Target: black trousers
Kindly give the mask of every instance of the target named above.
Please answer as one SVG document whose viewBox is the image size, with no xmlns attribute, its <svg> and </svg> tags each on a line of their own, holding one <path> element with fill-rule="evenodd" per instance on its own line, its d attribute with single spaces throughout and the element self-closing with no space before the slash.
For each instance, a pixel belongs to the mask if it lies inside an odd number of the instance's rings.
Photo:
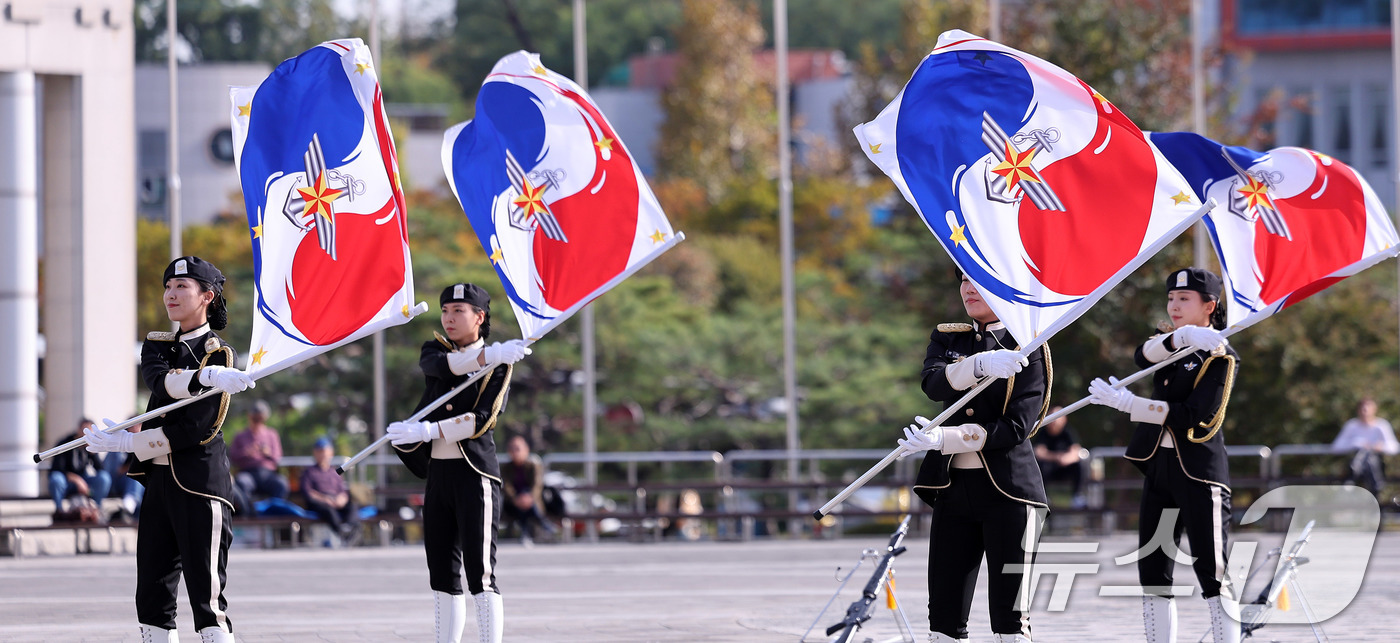
<svg viewBox="0 0 1400 643">
<path fill-rule="evenodd" d="M 958 639 L 968 638 L 967 625 L 980 566 L 985 555 L 988 567 L 988 609 L 993 633 L 1030 636 L 1029 611 L 1033 590 L 1030 571 L 1044 515 L 1033 506 L 1010 499 L 995 488 L 985 470 L 952 469 L 949 487 L 941 491 L 933 506 L 929 561 L 929 608 L 930 630 Z"/>
<path fill-rule="evenodd" d="M 145 477 L 146 493 L 138 526 L 136 607 L 139 623 L 167 629 L 176 628 L 177 589 L 182 572 L 196 629 L 217 626 L 232 632 L 232 624 L 225 613 L 227 602 L 224 596 L 228 550 L 232 539 L 231 508 L 226 502 L 184 491 L 177 484 L 168 466 L 155 465 Z"/>
<path fill-rule="evenodd" d="M 431 588 L 436 591 L 457 595 L 463 594 L 462 579 L 464 565 L 468 592 L 474 595 L 487 591 L 500 593 L 495 581 L 496 543 L 502 496 L 500 482 L 477 473 L 465 459 L 446 460 L 434 459 L 430 461 L 425 493 L 423 511 L 424 542 Z"/>
<path fill-rule="evenodd" d="M 355 526 L 359 524 L 358 509 L 352 498 L 343 507 L 335 508 L 328 504 L 312 500 L 309 496 L 304 498 L 306 508 L 316 513 L 321 519 L 329 524 L 338 534 L 342 534 L 350 526 Z"/>
<path fill-rule="evenodd" d="M 1140 509 L 1138 568 L 1140 583 L 1147 594 L 1171 597 L 1175 562 L 1163 546 L 1178 547 L 1184 529 L 1194 558 L 1192 565 L 1206 599 L 1222 594 L 1222 583 L 1227 581 L 1227 547 L 1232 514 L 1230 489 L 1191 479 L 1183 471 L 1174 449 L 1160 448 L 1148 462 Z M 1174 521 L 1170 528 L 1171 542 L 1153 542 L 1153 537 L 1161 530 L 1165 521 Z"/>
</svg>

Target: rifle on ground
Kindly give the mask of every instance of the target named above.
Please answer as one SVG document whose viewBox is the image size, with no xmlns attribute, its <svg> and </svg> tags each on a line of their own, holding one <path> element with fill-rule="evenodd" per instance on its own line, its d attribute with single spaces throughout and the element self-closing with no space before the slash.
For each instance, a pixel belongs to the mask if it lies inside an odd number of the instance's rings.
<svg viewBox="0 0 1400 643">
<path fill-rule="evenodd" d="M 901 544 L 907 534 L 911 517 L 906 515 L 891 537 L 888 544 L 880 558 L 870 579 L 862 591 L 860 598 L 851 603 L 841 621 L 827 628 L 825 632 L 827 636 L 838 635 L 829 640 L 833 643 L 849 643 L 860 626 L 871 619 L 874 605 L 880 591 L 889 579 L 894 558 L 904 553 L 907 549 Z M 875 550 L 866 550 L 865 555 L 876 554 Z"/>
</svg>

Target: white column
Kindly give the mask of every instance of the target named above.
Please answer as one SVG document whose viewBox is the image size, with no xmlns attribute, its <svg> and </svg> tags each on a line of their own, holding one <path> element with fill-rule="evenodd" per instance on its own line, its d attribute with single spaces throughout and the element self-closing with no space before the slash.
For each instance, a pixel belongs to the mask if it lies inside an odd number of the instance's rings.
<svg viewBox="0 0 1400 643">
<path fill-rule="evenodd" d="M 31 71 L 0 72 L 0 224 L 5 230 L 0 236 L 0 310 L 0 496 L 37 496 L 39 487 L 31 456 L 38 451 L 38 385 L 37 352 L 38 323 L 37 218 L 37 171 L 35 74 Z"/>
</svg>

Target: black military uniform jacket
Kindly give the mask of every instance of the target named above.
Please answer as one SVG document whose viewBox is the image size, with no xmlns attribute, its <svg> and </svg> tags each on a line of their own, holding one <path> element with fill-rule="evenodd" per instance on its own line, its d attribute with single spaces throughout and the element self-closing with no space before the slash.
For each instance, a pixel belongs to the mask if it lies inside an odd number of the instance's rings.
<svg viewBox="0 0 1400 643">
<path fill-rule="evenodd" d="M 219 500 L 232 506 L 232 481 L 227 450 L 221 431 L 231 396 L 225 393 L 208 397 L 145 422 L 138 440 L 150 429 L 162 428 L 170 444 L 169 467 L 179 487 L 186 492 Z M 140 374 L 151 393 L 147 412 L 178 401 L 167 389 L 165 377 L 173 371 L 196 371 L 206 365 L 235 367 L 235 353 L 232 347 L 209 328 L 207 324 L 190 332 L 150 332 L 142 346 Z M 140 477 L 160 465 L 137 459 L 127 475 Z M 187 394 L 197 395 L 209 389 L 199 385 L 197 374 L 189 379 Z"/>
<path fill-rule="evenodd" d="M 475 415 L 476 433 L 469 438 L 460 441 L 456 444 L 468 462 L 480 474 L 500 482 L 499 462 L 496 453 L 493 430 L 498 415 L 505 405 L 512 369 L 512 365 L 496 365 L 491 374 L 482 378 L 427 415 L 424 421 L 440 421 L 471 413 Z M 454 343 L 435 332 L 435 339 L 424 344 L 420 354 L 420 367 L 426 378 L 426 388 L 415 411 L 423 408 L 465 381 L 473 374 L 457 375 L 450 370 L 448 354 L 459 349 Z M 431 454 L 431 444 L 419 443 L 415 445 L 396 445 L 396 452 L 407 467 L 420 478 L 426 478 Z"/>
<path fill-rule="evenodd" d="M 1035 506 L 1048 505 L 1041 474 L 1029 439 L 1047 409 L 1053 372 L 1049 349 L 1043 345 L 1029 357 L 1029 365 L 1012 378 L 996 380 L 943 424 L 949 426 L 970 423 L 980 424 L 987 432 L 985 447 L 977 454 L 996 488 L 1011 499 Z M 951 387 L 944 370 L 947 366 L 977 353 L 1005 348 L 1017 349 L 1015 339 L 997 322 L 989 331 L 979 325 L 957 323 L 939 325 L 931 335 L 922 372 L 922 387 L 929 399 L 947 404 L 961 399 L 965 392 Z M 914 489 L 930 505 L 936 500 L 938 491 L 950 485 L 949 469 L 953 456 L 930 450 L 922 463 Z"/>
<path fill-rule="evenodd" d="M 1228 463 L 1223 434 L 1220 430 L 1238 366 L 1238 354 L 1227 344 L 1222 352 L 1212 353 L 1197 351 L 1154 373 L 1152 399 L 1168 403 L 1168 413 L 1164 425 L 1138 423 L 1124 455 L 1141 470 L 1146 471 L 1146 462 L 1158 452 L 1163 432 L 1170 431 L 1176 448 L 1171 451 L 1188 477 L 1229 489 Z M 1150 367 L 1154 363 L 1146 358 L 1141 344 L 1135 352 L 1135 363 L 1140 368 Z"/>
</svg>

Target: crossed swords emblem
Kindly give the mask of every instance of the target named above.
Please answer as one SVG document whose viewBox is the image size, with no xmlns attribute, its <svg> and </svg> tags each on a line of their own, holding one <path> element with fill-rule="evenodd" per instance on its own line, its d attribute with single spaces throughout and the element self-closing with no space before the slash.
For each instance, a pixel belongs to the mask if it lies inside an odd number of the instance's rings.
<svg viewBox="0 0 1400 643">
<path fill-rule="evenodd" d="M 1055 128 L 1029 130 L 1010 136 L 984 110 L 982 126 L 982 140 L 999 164 L 993 166 L 989 160 L 985 173 L 988 199 L 1004 203 L 1014 203 L 1021 197 L 1014 192 L 1019 186 L 1021 195 L 1031 199 L 1032 203 L 1042 211 L 1067 211 L 1063 203 L 1037 170 L 1030 165 L 1036 153 L 1042 150 L 1050 151 L 1053 144 L 1061 139 L 1061 132 Z M 1017 145 L 1031 143 L 1024 151 Z"/>
<path fill-rule="evenodd" d="M 282 212 L 293 225 L 304 232 L 315 231 L 320 248 L 333 260 L 337 259 L 335 236 L 335 214 L 334 203 L 342 198 L 353 200 L 354 196 L 365 192 L 364 181 L 355 179 L 352 175 L 333 169 L 327 169 L 324 154 L 317 134 L 313 134 L 312 139 L 304 156 L 304 172 L 294 183 L 286 198 Z"/>
<path fill-rule="evenodd" d="M 1291 241 L 1292 237 L 1286 220 L 1276 206 L 1269 192 L 1276 185 L 1283 180 L 1282 173 L 1276 172 L 1256 171 L 1252 173 L 1241 167 L 1229 154 L 1222 150 L 1222 155 L 1236 172 L 1238 176 L 1231 181 L 1229 192 L 1229 209 L 1231 213 L 1251 223 L 1262 219 L 1267 232 Z"/>
<path fill-rule="evenodd" d="M 551 187 L 558 189 L 555 173 L 547 171 L 538 171 L 527 174 L 511 152 L 507 149 L 506 156 L 507 173 L 517 196 L 511 200 L 510 222 L 512 226 L 522 230 L 531 230 L 537 224 L 547 238 L 566 243 L 568 239 L 555 216 L 544 199 L 544 192 Z M 532 177 L 540 185 L 531 184 Z"/>
</svg>

